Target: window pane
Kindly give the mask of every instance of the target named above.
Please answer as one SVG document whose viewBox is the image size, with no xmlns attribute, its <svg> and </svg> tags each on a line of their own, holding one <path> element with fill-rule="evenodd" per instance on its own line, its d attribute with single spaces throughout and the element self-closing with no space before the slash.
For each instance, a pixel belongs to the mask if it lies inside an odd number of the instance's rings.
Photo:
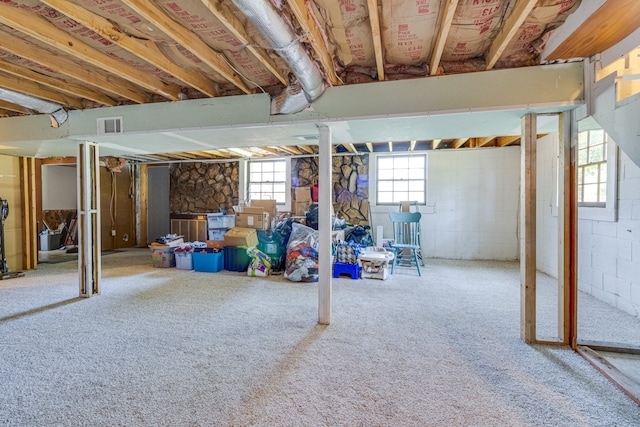
<svg viewBox="0 0 640 427">
<path fill-rule="evenodd" d="M 392 203 L 393 201 L 393 193 L 391 192 L 379 192 L 378 195 L 378 202 L 381 203 Z"/>
<path fill-rule="evenodd" d="M 604 141 L 604 131 L 602 130 L 591 130 L 593 131 L 589 131 L 589 146 L 593 146 L 595 145 L 602 144 Z"/>
<path fill-rule="evenodd" d="M 581 184 L 579 187 L 578 185 L 577 198 L 577 199 L 579 203 L 584 201 L 583 198 L 583 187 Z"/>
<path fill-rule="evenodd" d="M 586 148 L 588 144 L 588 132 L 580 132 L 578 136 L 578 148 L 581 149 Z"/>
<path fill-rule="evenodd" d="M 273 189 L 274 193 L 280 193 L 284 194 L 285 192 L 285 183 L 274 183 L 273 185 Z"/>
<path fill-rule="evenodd" d="M 413 181 L 409 181 L 409 187 L 410 191 L 415 192 L 416 192 L 420 191 L 424 193 L 424 180 L 411 180 Z"/>
<path fill-rule="evenodd" d="M 395 203 L 399 203 L 403 201 L 407 201 L 408 199 L 408 193 L 406 192 L 395 192 L 394 195 L 393 202 Z"/>
<path fill-rule="evenodd" d="M 598 202 L 598 184 L 587 184 L 589 185 L 584 185 L 583 192 L 584 198 L 583 202 L 588 202 L 586 203 L 594 202 Z"/>
<path fill-rule="evenodd" d="M 391 180 L 395 177 L 394 176 L 393 170 L 379 170 L 378 173 L 378 179 L 381 180 Z"/>
<path fill-rule="evenodd" d="M 250 171 L 253 173 L 253 172 L 257 172 L 258 173 L 262 171 L 262 162 L 254 162 L 249 164 Z"/>
<path fill-rule="evenodd" d="M 286 182 L 286 171 L 282 170 L 283 171 L 278 171 L 274 172 L 273 176 L 273 180 L 276 182 Z"/>
<path fill-rule="evenodd" d="M 409 188 L 409 184 L 408 181 L 399 181 L 394 183 L 394 191 L 397 192 L 408 192 Z M 406 199 L 401 199 L 404 200 L 408 200 Z"/>
<path fill-rule="evenodd" d="M 582 149 L 578 151 L 578 165 L 583 165 L 587 164 L 587 157 L 588 152 L 587 149 Z"/>
<path fill-rule="evenodd" d="M 378 186 L 379 191 L 384 192 L 389 192 L 393 191 L 393 182 L 391 181 L 379 181 Z"/>
<path fill-rule="evenodd" d="M 607 165 L 606 163 L 602 163 L 601 165 L 600 163 L 600 180 L 599 178 L 600 183 L 606 183 L 607 181 Z"/>
<path fill-rule="evenodd" d="M 394 172 L 394 179 L 399 180 L 405 180 L 409 179 L 409 173 L 408 169 L 396 169 Z"/>
<path fill-rule="evenodd" d="M 424 179 L 424 169 L 410 169 L 409 172 L 408 178 L 411 179 Z"/>
<path fill-rule="evenodd" d="M 419 156 L 417 157 L 411 157 L 409 160 L 409 168 L 415 168 L 424 169 L 424 162 L 425 158 L 423 156 Z"/>
<path fill-rule="evenodd" d="M 378 169 L 393 169 L 393 159 L 391 158 L 384 157 L 379 157 L 378 160 Z"/>
<path fill-rule="evenodd" d="M 409 159 L 406 157 L 395 157 L 394 166 L 394 168 L 398 169 L 401 168 L 407 169 L 409 166 Z"/>
<path fill-rule="evenodd" d="M 285 194 L 283 193 L 277 193 L 274 195 L 277 204 L 284 204 L 286 201 Z"/>
<path fill-rule="evenodd" d="M 579 185 L 582 185 L 583 183 L 583 167 L 579 167 L 581 168 L 578 168 L 578 176 L 577 181 Z"/>
<path fill-rule="evenodd" d="M 598 146 L 591 147 L 589 150 L 589 158 L 588 162 L 591 163 L 604 161 L 604 146 L 602 145 L 596 145 Z"/>
<path fill-rule="evenodd" d="M 261 162 L 262 164 L 262 170 L 265 172 L 270 172 L 274 170 L 274 166 L 273 162 Z"/>
<path fill-rule="evenodd" d="M 249 186 L 249 192 L 252 193 L 260 193 L 261 189 L 260 183 L 250 183 Z"/>
<path fill-rule="evenodd" d="M 598 165 L 592 165 L 584 167 L 584 184 L 588 184 L 597 183 L 598 181 Z"/>
<path fill-rule="evenodd" d="M 606 203 L 607 196 L 606 195 L 606 184 L 601 184 L 599 187 L 599 202 L 604 203 Z"/>
</svg>

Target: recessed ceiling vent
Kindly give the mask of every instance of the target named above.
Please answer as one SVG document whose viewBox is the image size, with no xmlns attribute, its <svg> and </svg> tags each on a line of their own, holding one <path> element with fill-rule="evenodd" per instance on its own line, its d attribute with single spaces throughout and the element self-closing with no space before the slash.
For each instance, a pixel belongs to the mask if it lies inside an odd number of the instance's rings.
<svg viewBox="0 0 640 427">
<path fill-rule="evenodd" d="M 101 118 L 97 119 L 97 134 L 100 135 L 119 134 L 123 133 L 122 117 L 111 117 L 107 118 Z"/>
</svg>

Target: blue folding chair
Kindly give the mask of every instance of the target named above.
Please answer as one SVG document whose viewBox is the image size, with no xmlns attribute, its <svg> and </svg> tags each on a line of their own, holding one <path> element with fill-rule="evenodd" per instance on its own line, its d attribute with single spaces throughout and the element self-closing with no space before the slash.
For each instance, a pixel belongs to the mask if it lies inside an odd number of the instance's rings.
<svg viewBox="0 0 640 427">
<path fill-rule="evenodd" d="M 392 269 L 391 273 L 394 274 L 396 263 L 400 266 L 417 267 L 418 275 L 421 276 L 420 265 L 418 254 L 420 247 L 419 235 L 421 214 L 418 212 L 390 212 L 390 217 L 393 229 L 393 242 L 390 246 L 393 248 L 395 256 L 392 265 Z"/>
</svg>

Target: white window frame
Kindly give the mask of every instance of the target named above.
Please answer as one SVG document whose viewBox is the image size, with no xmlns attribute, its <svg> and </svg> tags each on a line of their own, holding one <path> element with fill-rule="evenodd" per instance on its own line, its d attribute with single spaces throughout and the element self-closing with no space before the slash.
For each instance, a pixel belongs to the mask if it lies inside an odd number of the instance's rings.
<svg viewBox="0 0 640 427">
<path fill-rule="evenodd" d="M 240 175 L 244 177 L 245 183 L 241 183 L 241 188 L 246 188 L 246 193 L 245 195 L 246 199 L 250 199 L 250 192 L 249 190 L 251 182 L 250 174 L 251 164 L 254 163 L 265 162 L 284 161 L 285 167 L 285 203 L 276 203 L 280 210 L 290 210 L 291 202 L 291 163 L 289 158 L 268 158 L 270 159 L 258 160 L 249 160 L 245 162 L 246 173 Z"/>
<path fill-rule="evenodd" d="M 618 147 L 615 142 L 611 137 L 607 135 L 607 189 L 606 202 L 604 206 L 578 206 L 578 218 L 582 219 L 615 222 L 617 218 L 618 180 L 617 181 L 618 161 Z M 590 127 L 586 129 L 580 129 L 580 131 L 591 130 Z M 576 150 L 578 149 L 576 140 Z"/>
<path fill-rule="evenodd" d="M 382 157 L 412 157 L 419 156 L 424 157 L 424 202 L 417 205 L 426 207 L 428 199 L 428 158 L 427 153 L 411 153 L 403 152 L 398 154 L 388 153 L 380 153 L 375 155 L 373 161 L 374 166 L 372 169 L 370 161 L 370 176 L 375 184 L 372 186 L 370 180 L 369 195 L 370 199 L 375 199 L 372 205 L 383 207 L 390 207 L 399 206 L 399 203 L 380 203 L 378 199 L 379 185 L 378 159 Z M 372 173 L 371 169 L 375 171 Z"/>
</svg>

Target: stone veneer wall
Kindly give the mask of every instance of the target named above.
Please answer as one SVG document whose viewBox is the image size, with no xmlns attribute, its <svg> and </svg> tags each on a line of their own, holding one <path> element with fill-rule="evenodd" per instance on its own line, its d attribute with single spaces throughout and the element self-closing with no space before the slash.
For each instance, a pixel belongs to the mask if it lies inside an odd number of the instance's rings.
<svg viewBox="0 0 640 427">
<path fill-rule="evenodd" d="M 367 225 L 369 216 L 369 155 L 342 155 L 332 157 L 333 168 L 332 173 L 334 210 L 337 216 L 345 219 L 348 223 L 358 225 Z M 292 183 L 292 188 L 297 187 L 311 186 L 318 176 L 318 159 L 314 157 L 293 158 L 291 163 Z"/>
<path fill-rule="evenodd" d="M 212 163 L 193 162 L 174 164 L 170 166 L 170 213 L 193 213 L 218 212 L 220 208 L 230 209 L 238 204 L 239 184 L 239 167 L 238 162 Z"/>
</svg>

